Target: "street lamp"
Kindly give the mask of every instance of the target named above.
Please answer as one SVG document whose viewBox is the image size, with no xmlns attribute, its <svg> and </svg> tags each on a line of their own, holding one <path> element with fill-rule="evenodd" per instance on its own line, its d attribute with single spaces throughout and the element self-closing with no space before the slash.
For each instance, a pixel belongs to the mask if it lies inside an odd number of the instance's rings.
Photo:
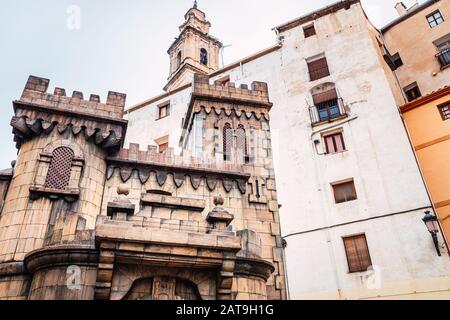
<svg viewBox="0 0 450 320">
<path fill-rule="evenodd" d="M 437 235 L 439 231 L 438 222 L 438 218 L 429 211 L 425 211 L 425 217 L 422 219 L 431 235 L 433 239 L 433 241 L 435 245 L 436 250 L 439 256 L 441 256 L 440 250 L 439 247 L 438 237 Z"/>
</svg>

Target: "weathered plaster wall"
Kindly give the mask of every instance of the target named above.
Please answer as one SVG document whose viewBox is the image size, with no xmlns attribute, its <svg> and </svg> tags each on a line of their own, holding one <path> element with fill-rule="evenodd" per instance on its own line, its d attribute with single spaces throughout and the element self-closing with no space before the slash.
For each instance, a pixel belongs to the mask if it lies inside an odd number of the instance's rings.
<svg viewBox="0 0 450 320">
<path fill-rule="evenodd" d="M 275 104 L 270 114 L 273 153 L 281 218 L 282 234 L 287 237 L 286 262 L 291 298 L 374 298 L 386 296 L 411 297 L 411 288 L 417 288 L 416 298 L 449 296 L 448 287 L 450 271 L 446 257 L 437 258 L 431 238 L 421 220 L 425 210 L 431 206 L 397 108 L 403 100 L 397 89 L 393 94 L 390 85 L 396 81 L 382 59 L 380 48 L 376 39 L 377 33 L 366 19 L 359 4 L 315 20 L 316 36 L 304 39 L 301 25 L 282 33 L 283 44 L 281 49 L 214 76 L 211 82 L 229 74 L 231 82 L 247 84 L 254 80 L 268 82 L 270 99 Z M 364 279 L 372 273 L 348 275 L 342 237 L 366 232 L 373 262 L 382 272 L 382 289 L 372 291 Z M 346 119 L 318 127 L 312 128 L 308 108 L 313 105 L 310 89 L 325 82 L 334 82 L 350 114 Z M 358 200 L 336 205 L 333 197 L 331 182 L 354 178 Z M 313 82 L 309 81 L 306 59 L 322 53 L 326 55 L 331 76 Z M 337 129 L 343 130 L 347 151 L 333 155 L 322 155 L 324 148 L 322 135 Z M 127 137 L 131 141 L 137 138 L 141 144 L 149 142 L 150 138 L 135 134 Z M 308 230 L 322 229 L 326 230 L 308 233 Z M 178 124 L 174 120 L 172 130 L 176 129 Z M 316 150 L 314 139 L 320 140 Z"/>
<path fill-rule="evenodd" d="M 403 64 L 396 71 L 402 87 L 403 88 L 416 81 L 423 96 L 449 84 L 450 80 L 450 68 L 442 69 L 435 55 L 439 52 L 433 42 L 450 33 L 450 1 L 436 1 L 436 2 L 418 13 L 401 22 L 384 32 L 384 37 L 388 49 L 392 55 L 398 52 L 402 58 Z M 443 23 L 433 28 L 430 28 L 426 16 L 434 12 L 439 9 L 444 19 Z"/>
</svg>

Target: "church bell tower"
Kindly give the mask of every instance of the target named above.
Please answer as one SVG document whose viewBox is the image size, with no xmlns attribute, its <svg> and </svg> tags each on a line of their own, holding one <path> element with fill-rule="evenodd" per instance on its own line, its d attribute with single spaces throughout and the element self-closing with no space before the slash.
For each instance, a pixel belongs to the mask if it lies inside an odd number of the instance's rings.
<svg viewBox="0 0 450 320">
<path fill-rule="evenodd" d="M 197 1 L 195 1 L 193 7 L 188 10 L 184 17 L 186 21 L 179 27 L 180 34 L 171 45 L 168 51 L 170 58 L 170 74 L 167 85 L 164 88 L 165 91 L 170 91 L 193 81 L 194 73 L 207 74 L 213 72 L 219 68 L 219 56 L 222 44 L 219 40 L 211 36 L 209 32 L 211 25 L 206 19 L 205 13 L 198 9 Z"/>
</svg>

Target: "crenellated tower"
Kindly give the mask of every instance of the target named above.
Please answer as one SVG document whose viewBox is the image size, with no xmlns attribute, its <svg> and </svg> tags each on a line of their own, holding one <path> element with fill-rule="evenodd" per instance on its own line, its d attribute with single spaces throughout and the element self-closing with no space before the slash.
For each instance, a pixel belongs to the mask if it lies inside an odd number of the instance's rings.
<svg viewBox="0 0 450 320">
<path fill-rule="evenodd" d="M 14 108 L 14 115 L 11 121 L 15 141 L 19 150 L 17 160 L 12 171 L 1 173 L 0 184 L 7 188 L 0 218 L 0 283 L 9 285 L 7 289 L 0 286 L 0 298 L 28 299 L 53 299 L 57 298 L 88 299 L 93 296 L 93 291 L 79 290 L 64 294 L 56 296 L 55 288 L 44 293 L 39 287 L 38 274 L 33 274 L 37 267 L 48 271 L 35 271 L 52 273 L 53 279 L 60 277 L 65 278 L 68 264 L 77 264 L 80 277 L 89 277 L 95 281 L 96 252 L 94 246 L 94 240 L 96 217 L 100 214 L 107 167 L 106 158 L 109 154 L 114 154 L 122 145 L 128 122 L 123 117 L 126 95 L 109 91 L 106 103 L 101 103 L 99 95 L 91 95 L 89 100 L 84 100 L 82 92 L 75 91 L 71 97 L 67 97 L 64 89 L 56 88 L 53 94 L 47 93 L 50 80 L 30 76 L 20 99 L 13 102 Z M 31 260 L 30 253 L 34 253 Z"/>
<path fill-rule="evenodd" d="M 194 78 L 191 99 L 183 124 L 183 134 L 180 140 L 180 145 L 184 151 L 202 159 L 226 166 L 232 166 L 239 165 L 243 173 L 249 176 L 245 189 L 244 196 L 231 202 L 229 206 L 236 206 L 240 208 L 235 213 L 235 218 L 232 226 L 237 230 L 245 229 L 255 233 L 261 240 L 261 257 L 276 268 L 266 283 L 267 299 L 286 299 L 286 290 L 283 251 L 283 241 L 281 237 L 277 191 L 272 152 L 271 132 L 269 122 L 270 118 L 269 113 L 272 107 L 269 97 L 268 84 L 261 82 L 253 82 L 250 86 L 243 84 L 237 88 L 234 83 L 223 84 L 219 82 L 211 84 L 208 76 L 196 74 Z M 241 288 L 236 284 L 232 290 L 240 297 L 247 297 L 240 292 Z"/>
</svg>

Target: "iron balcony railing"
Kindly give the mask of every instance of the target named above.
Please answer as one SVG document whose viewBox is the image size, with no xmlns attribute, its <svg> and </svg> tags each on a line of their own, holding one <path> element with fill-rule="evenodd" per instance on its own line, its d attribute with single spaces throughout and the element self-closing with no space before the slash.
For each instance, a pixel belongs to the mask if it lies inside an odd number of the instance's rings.
<svg viewBox="0 0 450 320">
<path fill-rule="evenodd" d="M 450 48 L 446 48 L 437 54 L 436 57 L 438 60 L 441 66 L 441 68 L 444 68 L 450 65 Z"/>
<path fill-rule="evenodd" d="M 313 125 L 324 122 L 328 122 L 341 117 L 346 116 L 344 105 L 342 98 L 338 98 L 323 102 L 309 108 L 310 110 L 311 121 Z"/>
</svg>

